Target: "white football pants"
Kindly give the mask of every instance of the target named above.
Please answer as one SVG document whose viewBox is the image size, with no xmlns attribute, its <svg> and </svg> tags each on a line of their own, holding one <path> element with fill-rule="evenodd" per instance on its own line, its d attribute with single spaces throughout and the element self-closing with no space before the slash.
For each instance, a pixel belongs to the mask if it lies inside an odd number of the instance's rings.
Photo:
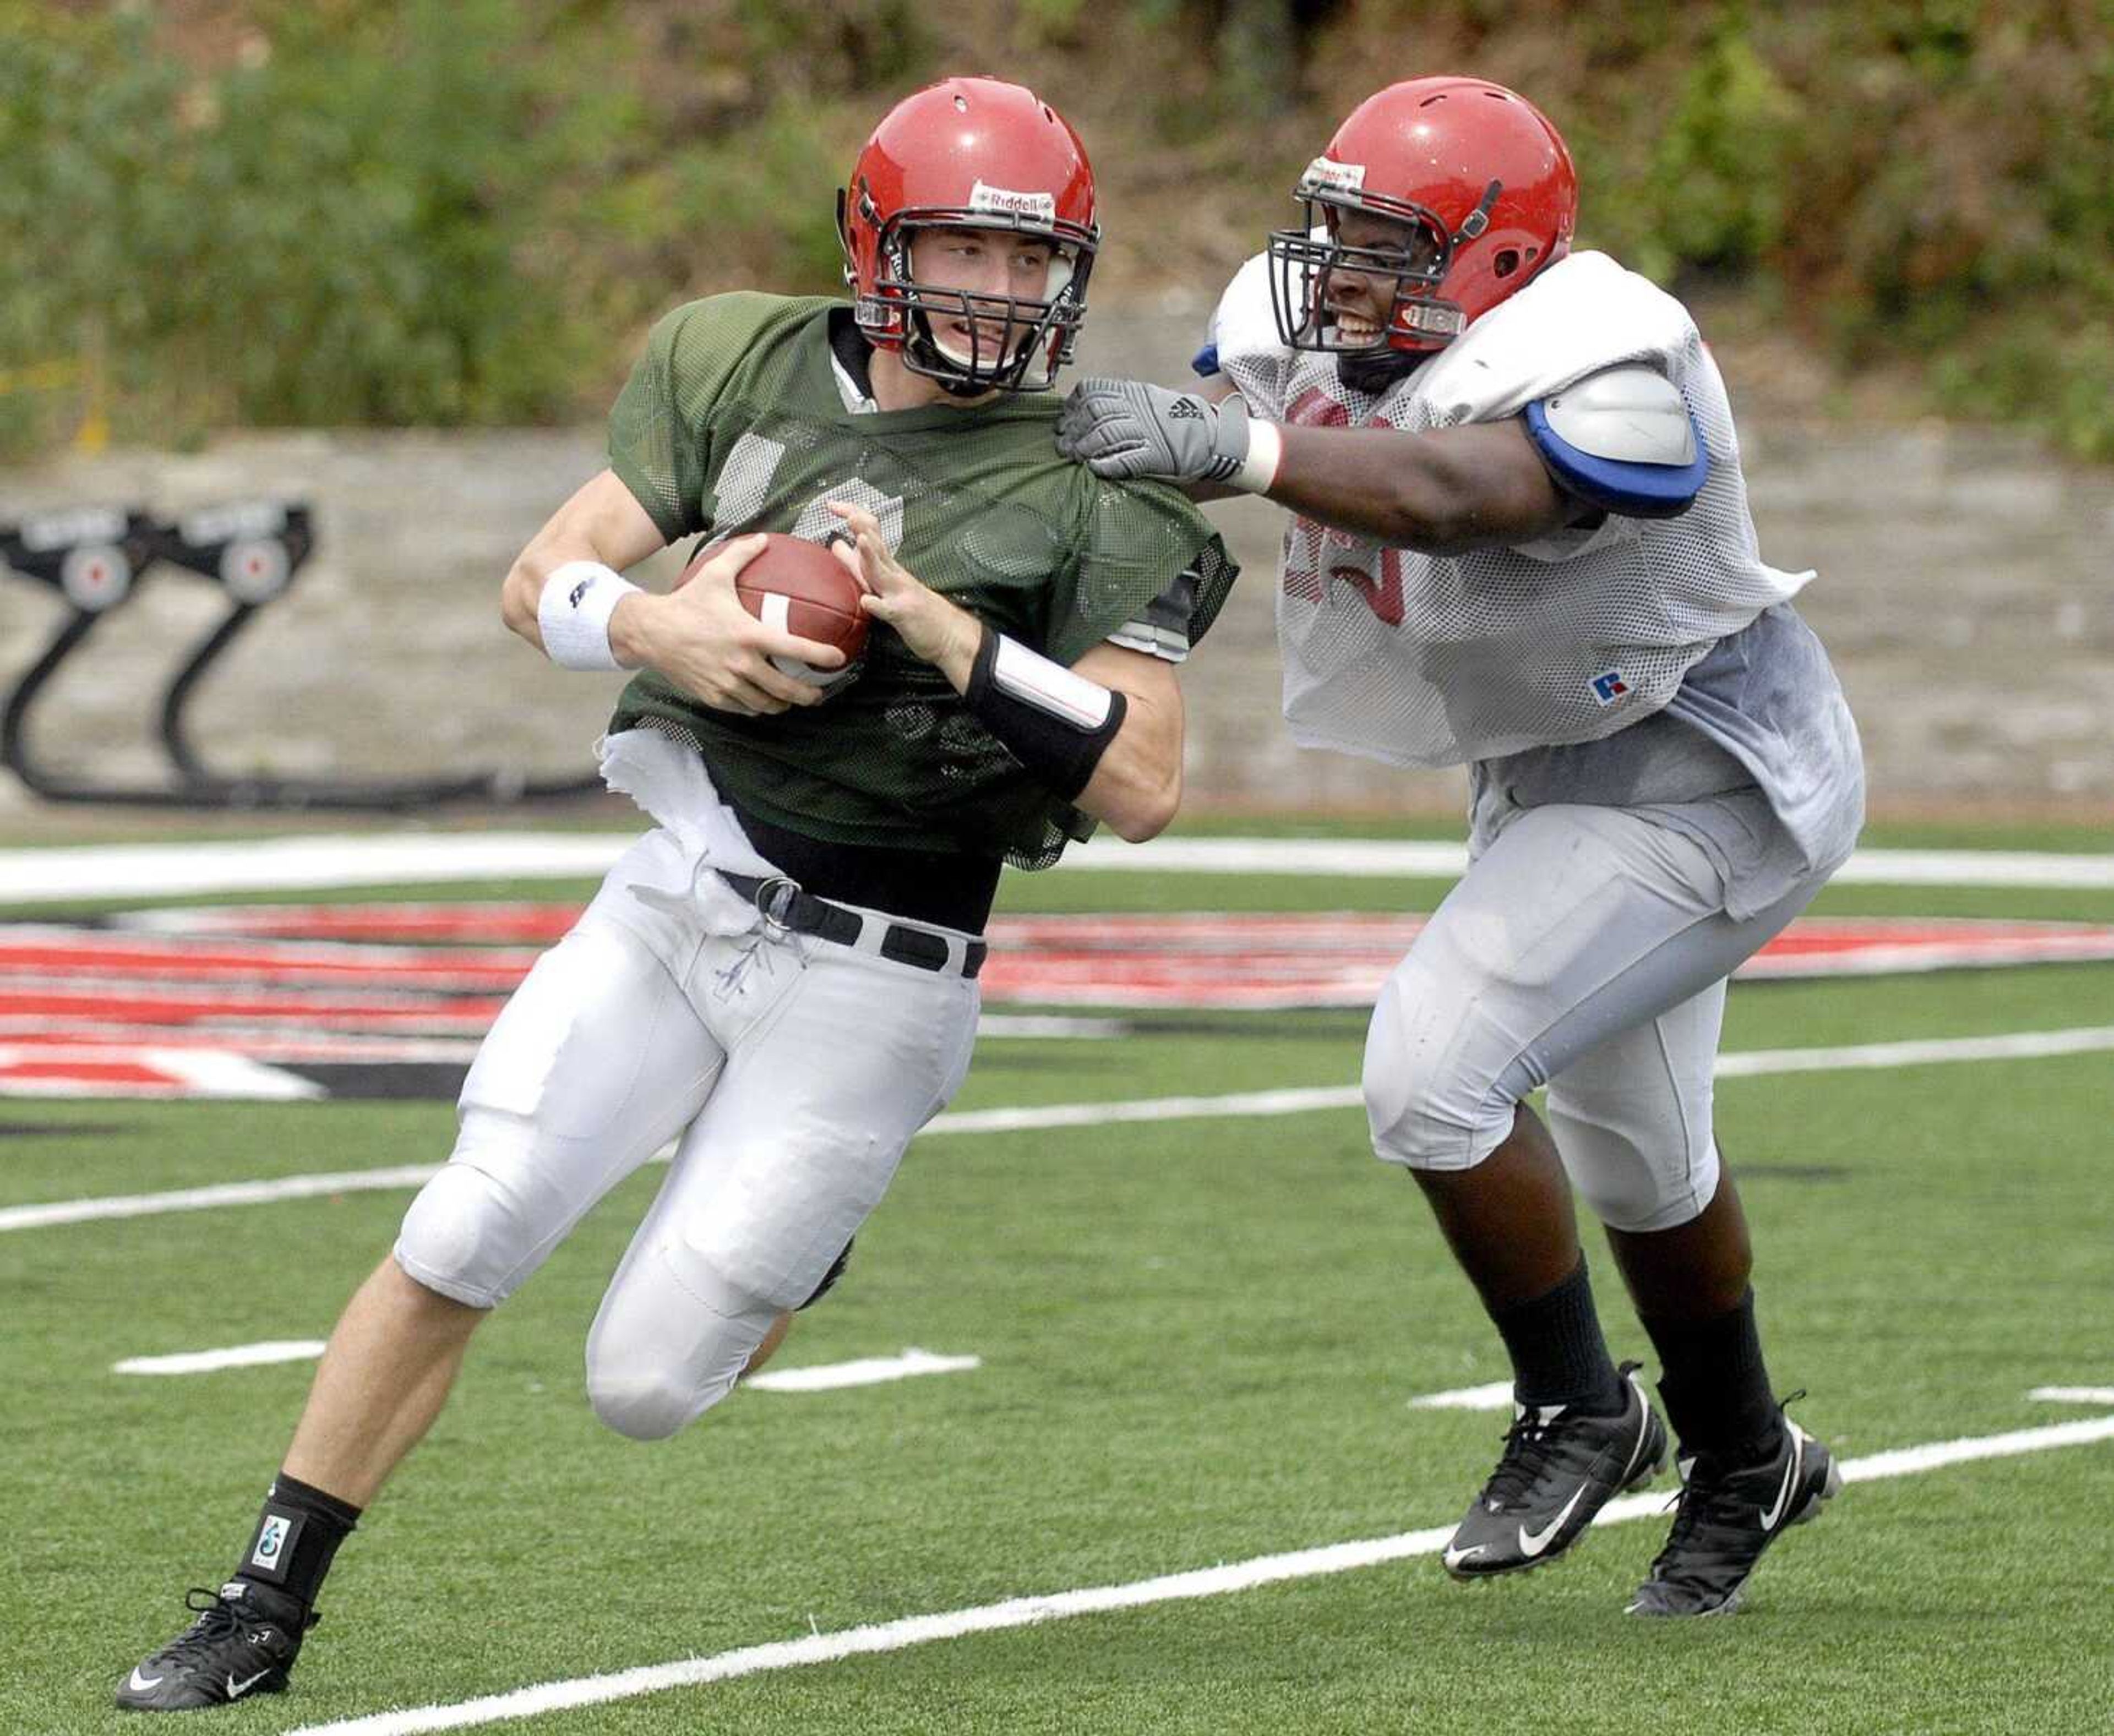
<svg viewBox="0 0 2114 1736">
<path fill-rule="evenodd" d="M 1827 876 L 1817 870 L 1778 903 L 1742 921 L 1726 914 L 1724 877 L 1710 854 L 1691 838 L 1621 807 L 1551 803 L 1512 816 L 1442 903 L 1384 988 L 1370 1026 L 1363 1086 L 1376 1154 L 1416 1169 L 1465 1170 L 1481 1162 L 1508 1135 L 1520 1099 L 1545 1084 L 1549 1128 L 1572 1183 L 1605 1223 L 1631 1232 L 1671 1228 L 1698 1217 L 1714 1197 L 1720 1171 L 1712 1127 L 1713 1076 L 1727 975 L 1803 908 Z"/>
<path fill-rule="evenodd" d="M 454 1154 L 407 1212 L 394 1257 L 419 1284 L 474 1307 L 493 1307 L 526 1279 L 602 1195 L 680 1135 L 671 1169 L 611 1281 L 587 1342 L 588 1391 L 602 1420 L 634 1438 L 660 1438 L 680 1430 L 725 1394 L 780 1312 L 804 1302 L 885 1190 L 909 1140 L 957 1090 L 968 1067 L 981 1000 L 975 980 L 923 970 L 843 945 L 771 932 L 713 936 L 679 902 L 641 900 L 636 889 L 684 884 L 691 869 L 681 844 L 657 829 L 625 853 L 574 929 L 537 963 L 494 1024 L 464 1085 Z"/>
</svg>

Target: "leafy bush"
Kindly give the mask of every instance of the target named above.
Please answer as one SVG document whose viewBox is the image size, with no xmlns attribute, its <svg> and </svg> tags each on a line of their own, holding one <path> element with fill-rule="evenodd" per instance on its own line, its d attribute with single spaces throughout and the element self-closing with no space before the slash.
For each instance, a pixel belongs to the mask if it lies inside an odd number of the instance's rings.
<svg viewBox="0 0 2114 1736">
<path fill-rule="evenodd" d="M 2080 455 L 2114 455 L 2114 43 L 2098 0 L 1880 0 L 1862 6 L 1761 7 L 1732 0 L 1691 6 L 1368 2 L 1341 9 L 1316 54 L 1307 92 L 1329 114 L 1375 84 L 1375 65 L 1398 75 L 1469 67 L 1525 90 L 1552 115 L 1572 144 L 1584 185 L 1580 237 L 1668 281 L 1703 270 L 1743 276 L 1797 325 L 1849 364 L 1878 359 L 1924 367 L 1938 401 L 1964 413 L 2034 421 Z"/>
<path fill-rule="evenodd" d="M 906 0 L 789 9 L 771 0 L 260 0 L 245 8 L 184 7 L 239 34 L 213 52 L 145 3 L 99 11 L 0 0 L 0 377 L 100 348 L 130 428 L 167 439 L 224 422 L 496 423 L 575 415 L 597 407 L 644 323 L 678 298 L 739 283 L 823 290 L 837 281 L 827 196 L 880 103 L 946 66 L 1000 64 L 1059 95 L 1093 139 L 1105 180 L 1181 194 L 1189 212 L 1227 212 L 1229 259 L 1241 212 L 1256 212 L 1353 101 L 1389 78 L 1471 67 L 1534 95 L 1571 139 L 1586 186 L 1581 237 L 1677 286 L 1698 272 L 1741 281 L 1842 360 L 1921 366 L 1936 401 L 1965 413 L 2036 421 L 2077 452 L 2114 459 L 2114 52 L 2098 0 L 1873 0 L 1858 7 L 1494 0 L 1023 0 L 953 20 Z M 51 436 L 36 393 L 0 391 L 0 445 Z"/>
</svg>

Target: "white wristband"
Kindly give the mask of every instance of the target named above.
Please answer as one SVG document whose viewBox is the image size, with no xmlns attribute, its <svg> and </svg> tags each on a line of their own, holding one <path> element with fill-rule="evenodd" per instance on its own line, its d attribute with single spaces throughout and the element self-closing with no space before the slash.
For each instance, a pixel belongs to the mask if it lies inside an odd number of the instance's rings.
<svg viewBox="0 0 2114 1736">
<path fill-rule="evenodd" d="M 1274 482 L 1282 457 L 1283 445 L 1281 432 L 1277 424 L 1251 418 L 1248 423 L 1249 444 L 1246 459 L 1230 480 L 1239 489 L 1256 495 L 1265 494 Z"/>
<path fill-rule="evenodd" d="M 1099 729 L 1106 723 L 1113 702 L 1113 691 L 1036 652 L 1009 636 L 994 633 L 995 647 L 991 671 L 993 683 L 1009 697 L 1085 732 Z"/>
<path fill-rule="evenodd" d="M 617 660 L 609 642 L 609 624 L 615 608 L 623 597 L 640 589 L 600 562 L 577 560 L 558 567 L 547 579 L 539 596 L 538 621 L 545 650 L 554 664 L 574 670 L 613 670 L 625 667 Z"/>
</svg>

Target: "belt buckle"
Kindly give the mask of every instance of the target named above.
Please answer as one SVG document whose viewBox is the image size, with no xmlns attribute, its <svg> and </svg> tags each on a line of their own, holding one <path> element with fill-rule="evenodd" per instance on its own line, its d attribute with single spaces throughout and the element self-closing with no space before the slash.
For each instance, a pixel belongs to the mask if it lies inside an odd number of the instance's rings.
<svg viewBox="0 0 2114 1736">
<path fill-rule="evenodd" d="M 783 939 L 793 932 L 789 921 L 794 902 L 803 892 L 798 883 L 789 877 L 778 874 L 765 879 L 757 885 L 753 901 L 762 920 L 766 934 L 776 939 Z"/>
</svg>

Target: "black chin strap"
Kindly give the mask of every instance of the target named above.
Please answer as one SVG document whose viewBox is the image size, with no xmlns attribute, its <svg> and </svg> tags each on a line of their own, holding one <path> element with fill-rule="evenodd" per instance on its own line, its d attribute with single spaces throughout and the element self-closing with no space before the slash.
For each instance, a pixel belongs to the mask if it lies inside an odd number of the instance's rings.
<svg viewBox="0 0 2114 1736">
<path fill-rule="evenodd" d="M 870 370 L 873 347 L 846 309 L 833 315 L 829 326 L 829 341 L 834 357 L 859 391 L 870 401 L 874 397 Z M 980 398 L 990 391 L 992 386 L 936 375 L 928 376 L 949 395 L 965 400 Z M 929 359 L 934 347 L 928 334 L 918 331 L 904 340 L 922 344 Z"/>
<path fill-rule="evenodd" d="M 1370 352 L 1338 354 L 1338 373 L 1346 386 L 1368 395 L 1380 396 L 1416 370 L 1428 358 L 1428 352 L 1408 352 L 1390 347 Z"/>
<path fill-rule="evenodd" d="M 965 365 L 941 349 L 931 328 L 929 316 L 922 310 L 913 308 L 906 313 L 905 348 L 914 345 L 932 371 L 926 375 L 949 395 L 965 400 L 977 399 L 1002 387 L 1002 377 L 1012 372 L 1010 366 L 995 369 L 992 377 L 979 380 L 958 372 Z"/>
<path fill-rule="evenodd" d="M 1503 184 L 1494 178 L 1487 185 L 1478 205 L 1464 220 L 1459 229 L 1451 239 L 1455 248 L 1482 235 L 1489 226 L 1489 214 L 1501 194 Z"/>
</svg>

